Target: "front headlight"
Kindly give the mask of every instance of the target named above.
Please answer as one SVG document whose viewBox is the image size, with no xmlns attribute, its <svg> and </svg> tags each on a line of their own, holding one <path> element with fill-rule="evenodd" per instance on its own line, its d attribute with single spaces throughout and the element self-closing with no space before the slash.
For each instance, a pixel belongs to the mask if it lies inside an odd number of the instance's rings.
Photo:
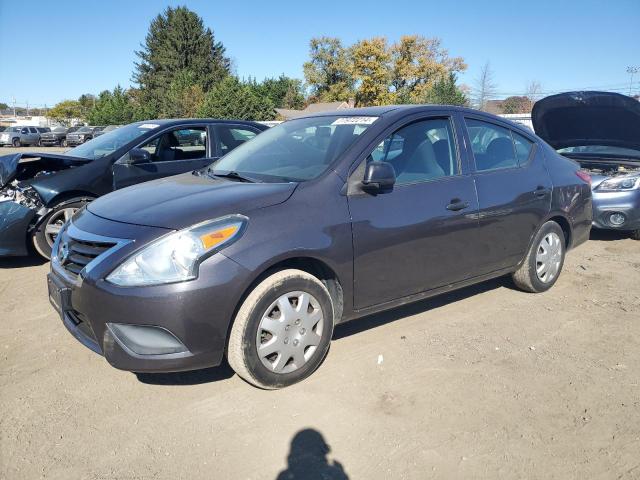
<svg viewBox="0 0 640 480">
<path fill-rule="evenodd" d="M 624 191 L 638 189 L 640 186 L 640 176 L 636 175 L 631 176 L 625 176 L 610 178 L 602 182 L 598 185 L 597 190 L 602 191 Z"/>
<path fill-rule="evenodd" d="M 204 222 L 160 238 L 126 260 L 107 277 L 108 282 L 121 286 L 144 286 L 178 282 L 194 279 L 198 274 L 198 267 L 202 261 L 239 238 L 245 229 L 247 218 L 240 215 L 229 216 Z"/>
</svg>

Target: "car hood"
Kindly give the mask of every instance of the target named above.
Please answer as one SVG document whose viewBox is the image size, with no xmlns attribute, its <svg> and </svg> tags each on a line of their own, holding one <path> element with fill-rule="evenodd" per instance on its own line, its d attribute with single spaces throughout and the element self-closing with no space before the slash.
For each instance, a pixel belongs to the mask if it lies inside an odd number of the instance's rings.
<svg viewBox="0 0 640 480">
<path fill-rule="evenodd" d="M 244 183 L 206 175 L 188 173 L 140 184 L 111 193 L 94 201 L 87 207 L 90 212 L 106 219 L 125 223 L 178 230 L 206 220 L 230 214 L 248 214 L 253 210 L 278 204 L 287 200 L 296 188 L 297 183 Z"/>
<path fill-rule="evenodd" d="M 542 138 L 554 148 L 559 149 L 574 146 L 599 145 L 620 147 L 640 150 L 640 102 L 628 96 L 610 92 L 582 91 L 564 93 L 546 97 L 535 103 L 532 112 L 532 123 L 536 134 Z"/>
<path fill-rule="evenodd" d="M 44 171 L 56 171 L 65 169 L 90 162 L 91 160 L 59 154 L 27 153 L 15 154 L 0 156 L 0 187 L 3 187 L 12 181 L 20 173 L 21 167 L 33 162 L 31 170 L 35 172 Z"/>
</svg>

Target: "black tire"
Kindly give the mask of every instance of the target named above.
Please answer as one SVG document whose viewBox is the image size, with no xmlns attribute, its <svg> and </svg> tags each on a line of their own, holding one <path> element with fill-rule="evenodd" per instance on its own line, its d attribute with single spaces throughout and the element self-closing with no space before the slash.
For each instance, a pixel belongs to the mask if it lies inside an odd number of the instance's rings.
<svg viewBox="0 0 640 480">
<path fill-rule="evenodd" d="M 55 226 L 64 221 L 60 217 L 64 215 L 64 210 L 78 210 L 83 207 L 88 203 L 87 199 L 70 199 L 72 200 L 62 202 L 54 207 L 39 224 L 38 228 L 31 233 L 33 245 L 37 253 L 45 259 L 49 260 L 51 256 L 52 246 L 52 242 L 55 238 L 51 232 L 47 227 L 51 225 Z"/>
<path fill-rule="evenodd" d="M 43 146 L 42 143 L 41 139 L 40 141 L 39 139 L 36 145 L 39 147 Z"/>
<path fill-rule="evenodd" d="M 13 146 L 17 148 L 22 146 L 19 138 L 14 138 L 12 142 Z"/>
<path fill-rule="evenodd" d="M 227 358 L 230 365 L 239 376 L 252 385 L 265 389 L 276 389 L 286 387 L 301 381 L 313 373 L 323 361 L 329 348 L 334 326 L 334 310 L 331 296 L 322 282 L 312 275 L 301 270 L 289 269 L 274 273 L 258 284 L 247 296 L 234 319 L 227 347 Z M 258 332 L 263 316 L 267 315 L 271 305 L 292 292 L 304 293 L 312 295 L 317 304 L 309 308 L 317 312 L 316 307 L 320 309 L 321 319 L 318 323 L 307 331 L 297 322 L 286 327 L 287 333 L 283 333 L 285 344 L 290 335 L 293 340 L 286 348 L 295 348 L 299 338 L 302 350 L 296 352 L 304 356 L 310 347 L 303 345 L 304 338 L 300 335 L 315 334 L 315 338 L 319 338 L 319 343 L 299 368 L 294 366 L 295 370 L 285 373 L 277 373 L 265 366 L 258 353 Z M 277 356 L 285 367 L 291 363 L 296 364 L 293 357 L 287 358 L 278 351 Z M 274 335 L 265 342 L 278 337 Z M 261 328 L 261 337 L 266 332 Z M 276 320 L 283 324 L 283 320 Z"/>
<path fill-rule="evenodd" d="M 551 288 L 560 276 L 564 262 L 566 250 L 566 243 L 564 233 L 561 227 L 555 221 L 547 221 L 540 229 L 537 233 L 527 254 L 521 266 L 513 273 L 512 277 L 514 282 L 517 287 L 524 291 L 532 293 L 541 293 Z M 538 273 L 538 268 L 543 263 L 538 261 L 538 253 L 543 251 L 544 247 L 543 242 L 549 236 L 558 239 L 560 250 L 558 254 L 554 253 L 549 261 L 555 266 L 557 266 L 557 270 L 553 276 Z"/>
<path fill-rule="evenodd" d="M 640 240 L 640 229 L 638 229 L 632 231 L 630 237 L 635 240 Z"/>
<path fill-rule="evenodd" d="M 65 147 L 65 149 L 68 145 L 67 141 L 68 140 L 64 139 L 60 141 L 60 145 L 61 147 Z"/>
</svg>

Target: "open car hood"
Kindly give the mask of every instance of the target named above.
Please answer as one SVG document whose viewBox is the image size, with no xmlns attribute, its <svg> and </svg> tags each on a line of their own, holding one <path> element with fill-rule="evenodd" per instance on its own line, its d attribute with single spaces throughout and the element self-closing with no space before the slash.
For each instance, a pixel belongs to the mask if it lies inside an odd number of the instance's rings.
<svg viewBox="0 0 640 480">
<path fill-rule="evenodd" d="M 0 156 L 0 188 L 5 186 L 18 177 L 21 180 L 27 180 L 40 171 L 55 171 L 62 170 L 87 163 L 92 160 L 58 154 L 38 153 L 22 153 Z"/>
<path fill-rule="evenodd" d="M 583 91 L 579 92 L 570 92 L 549 96 L 535 103 L 532 112 L 532 123 L 536 134 L 557 150 L 565 147 L 595 145 L 612 146 L 640 150 L 640 102 L 628 96 L 616 93 L 592 91 Z"/>
</svg>

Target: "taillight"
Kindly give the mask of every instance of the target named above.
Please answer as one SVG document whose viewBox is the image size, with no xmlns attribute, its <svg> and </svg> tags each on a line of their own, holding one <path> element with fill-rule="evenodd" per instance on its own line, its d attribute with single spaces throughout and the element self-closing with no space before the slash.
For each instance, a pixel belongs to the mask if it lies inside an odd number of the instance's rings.
<svg viewBox="0 0 640 480">
<path fill-rule="evenodd" d="M 575 172 L 578 177 L 586 183 L 590 185 L 591 185 L 592 181 L 591 177 L 587 172 L 580 170 L 579 170 Z"/>
</svg>

